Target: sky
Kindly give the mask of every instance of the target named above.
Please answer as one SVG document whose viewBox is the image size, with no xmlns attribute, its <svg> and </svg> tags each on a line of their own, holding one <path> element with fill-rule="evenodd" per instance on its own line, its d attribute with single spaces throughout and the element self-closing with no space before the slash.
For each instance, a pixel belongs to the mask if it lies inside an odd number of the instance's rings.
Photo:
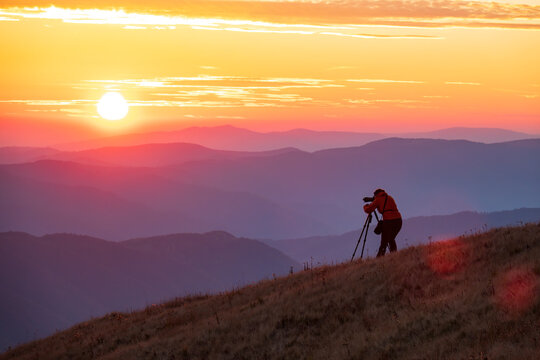
<svg viewBox="0 0 540 360">
<path fill-rule="evenodd" d="M 233 125 L 259 131 L 284 130 L 298 128 L 368 132 L 406 132 L 425 131 L 457 126 L 496 127 L 537 134 L 540 128 L 540 0 L 475 1 L 273 0 L 220 0 L 174 1 L 168 0 L 18 1 L 2 0 L 0 4 L 0 127 L 0 145 L 46 145 L 124 133 L 173 130 L 193 126 Z M 104 93 L 112 91 L 120 92 L 130 107 L 125 119 L 113 121 L 104 119 L 97 113 L 97 103 Z"/>
</svg>

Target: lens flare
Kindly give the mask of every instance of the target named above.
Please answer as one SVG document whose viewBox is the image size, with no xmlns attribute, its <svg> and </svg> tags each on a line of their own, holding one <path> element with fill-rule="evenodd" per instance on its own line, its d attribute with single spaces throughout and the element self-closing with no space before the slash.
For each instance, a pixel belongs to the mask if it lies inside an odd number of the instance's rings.
<svg viewBox="0 0 540 360">
<path fill-rule="evenodd" d="M 431 244 L 426 249 L 426 260 L 428 265 L 432 271 L 441 276 L 450 275 L 459 271 L 464 268 L 466 261 L 468 250 L 467 252 L 467 247 L 463 242 L 458 239 L 451 239 L 453 240 L 442 241 Z"/>
<path fill-rule="evenodd" d="M 500 308 L 508 313 L 519 314 L 530 308 L 535 303 L 537 296 L 538 276 L 531 269 L 525 268 L 515 268 L 501 275 L 495 283 L 495 298 Z"/>
</svg>

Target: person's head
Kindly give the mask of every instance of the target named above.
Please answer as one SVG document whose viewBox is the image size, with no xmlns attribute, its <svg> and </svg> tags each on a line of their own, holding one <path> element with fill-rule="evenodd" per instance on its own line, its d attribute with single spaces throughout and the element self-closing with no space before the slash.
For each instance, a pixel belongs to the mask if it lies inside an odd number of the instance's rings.
<svg viewBox="0 0 540 360">
<path fill-rule="evenodd" d="M 376 189 L 374 192 L 374 196 L 377 196 L 381 194 L 385 193 L 385 190 L 384 190 L 380 188 Z"/>
</svg>

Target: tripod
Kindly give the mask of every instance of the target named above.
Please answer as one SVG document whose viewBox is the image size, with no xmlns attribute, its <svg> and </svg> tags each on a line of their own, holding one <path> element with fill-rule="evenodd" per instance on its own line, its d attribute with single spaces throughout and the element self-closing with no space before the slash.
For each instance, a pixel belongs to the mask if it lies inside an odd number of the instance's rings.
<svg viewBox="0 0 540 360">
<path fill-rule="evenodd" d="M 377 213 L 374 211 L 368 215 L 363 226 L 363 228 L 360 235 L 353 253 L 351 259 L 351 263 L 353 260 L 360 242 L 362 239 L 362 235 L 363 237 L 363 244 L 361 254 L 361 260 L 363 257 L 363 255 L 367 237 L 369 226 L 372 220 L 372 214 L 375 214 L 375 217 L 378 223 L 379 219 Z"/>
</svg>

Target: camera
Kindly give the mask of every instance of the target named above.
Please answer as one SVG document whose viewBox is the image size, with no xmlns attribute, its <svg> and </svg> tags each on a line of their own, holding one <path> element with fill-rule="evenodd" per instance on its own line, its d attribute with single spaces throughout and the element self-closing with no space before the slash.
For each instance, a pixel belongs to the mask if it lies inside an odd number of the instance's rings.
<svg viewBox="0 0 540 360">
<path fill-rule="evenodd" d="M 373 202 L 375 198 L 373 197 L 364 197 L 363 200 L 365 202 Z"/>
</svg>

